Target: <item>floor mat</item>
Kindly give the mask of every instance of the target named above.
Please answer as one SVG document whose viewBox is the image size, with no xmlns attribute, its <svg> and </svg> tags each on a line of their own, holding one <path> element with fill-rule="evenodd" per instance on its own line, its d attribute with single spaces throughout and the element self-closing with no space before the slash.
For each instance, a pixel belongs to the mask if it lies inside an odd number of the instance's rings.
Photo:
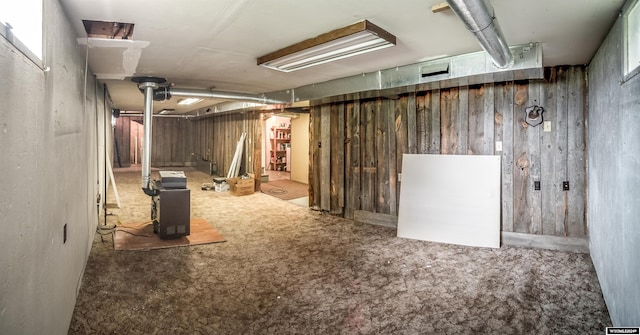
<svg viewBox="0 0 640 335">
<path fill-rule="evenodd" d="M 288 180 L 279 180 L 261 183 L 261 191 L 266 194 L 285 200 L 289 200 L 308 196 L 308 184 L 304 184 L 299 182 Z"/>
<path fill-rule="evenodd" d="M 153 226 L 150 222 L 134 224 L 128 224 L 117 227 L 115 232 L 114 245 L 114 250 L 144 250 L 165 248 L 221 242 L 226 241 L 224 237 L 205 220 L 196 218 L 190 220 L 190 235 L 176 239 L 164 240 L 160 239 L 158 235 L 153 232 Z"/>
</svg>

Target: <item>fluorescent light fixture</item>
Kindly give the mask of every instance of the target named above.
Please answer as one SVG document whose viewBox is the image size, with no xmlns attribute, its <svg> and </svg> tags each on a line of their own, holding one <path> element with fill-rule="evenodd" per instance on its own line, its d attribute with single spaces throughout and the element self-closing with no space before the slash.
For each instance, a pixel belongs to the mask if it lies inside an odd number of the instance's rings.
<svg viewBox="0 0 640 335">
<path fill-rule="evenodd" d="M 289 72 L 373 51 L 396 45 L 396 37 L 379 27 L 366 20 L 341 28 L 295 44 L 268 54 L 258 58 L 257 65 L 280 71 Z"/>
<path fill-rule="evenodd" d="M 161 110 L 158 114 L 163 115 L 174 113 L 176 111 L 173 109 L 165 109 Z"/>
<path fill-rule="evenodd" d="M 203 99 L 195 98 L 184 98 L 186 99 L 182 99 L 178 100 L 177 104 L 180 105 L 191 105 L 203 101 Z"/>
</svg>

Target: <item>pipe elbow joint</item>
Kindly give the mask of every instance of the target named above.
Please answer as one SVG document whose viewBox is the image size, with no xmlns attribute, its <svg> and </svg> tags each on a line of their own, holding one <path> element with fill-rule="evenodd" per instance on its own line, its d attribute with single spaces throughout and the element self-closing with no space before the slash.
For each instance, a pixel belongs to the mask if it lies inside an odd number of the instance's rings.
<svg viewBox="0 0 640 335">
<path fill-rule="evenodd" d="M 152 189 L 148 187 L 143 187 L 142 189 L 145 194 L 151 197 L 157 196 L 159 193 L 158 189 Z"/>
</svg>

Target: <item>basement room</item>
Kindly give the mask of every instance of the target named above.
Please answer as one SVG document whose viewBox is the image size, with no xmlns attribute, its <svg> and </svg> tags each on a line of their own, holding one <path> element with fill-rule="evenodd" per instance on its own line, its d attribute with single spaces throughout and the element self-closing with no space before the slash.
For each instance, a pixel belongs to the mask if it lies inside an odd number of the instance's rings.
<svg viewBox="0 0 640 335">
<path fill-rule="evenodd" d="M 640 57 L 640 0 L 521 0 L 285 1 L 217 0 L 213 1 L 25 0 L 3 5 L 0 11 L 0 188 L 0 251 L 0 334 L 640 334 Z"/>
</svg>

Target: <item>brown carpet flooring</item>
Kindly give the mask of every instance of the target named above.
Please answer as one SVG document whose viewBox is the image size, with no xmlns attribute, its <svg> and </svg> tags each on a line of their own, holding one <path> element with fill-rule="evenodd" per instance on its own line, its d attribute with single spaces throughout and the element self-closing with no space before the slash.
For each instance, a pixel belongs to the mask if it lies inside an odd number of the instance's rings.
<svg viewBox="0 0 640 335">
<path fill-rule="evenodd" d="M 437 334 L 603 334 L 610 321 L 593 266 L 589 255 L 508 247 L 497 249 L 475 248 L 396 238 L 394 229 L 356 223 L 317 212 L 259 193 L 238 197 L 211 191 L 201 191 L 199 186 L 209 178 L 204 173 L 187 171 L 192 195 L 192 216 L 206 218 L 228 241 L 224 243 L 144 251 L 114 251 L 108 235 L 104 244 L 96 237 L 88 262 L 68 334 Z M 149 201 L 139 188 L 140 173 L 118 173 L 116 177 L 123 205 L 106 221 L 143 222 L 149 212 Z"/>
</svg>

